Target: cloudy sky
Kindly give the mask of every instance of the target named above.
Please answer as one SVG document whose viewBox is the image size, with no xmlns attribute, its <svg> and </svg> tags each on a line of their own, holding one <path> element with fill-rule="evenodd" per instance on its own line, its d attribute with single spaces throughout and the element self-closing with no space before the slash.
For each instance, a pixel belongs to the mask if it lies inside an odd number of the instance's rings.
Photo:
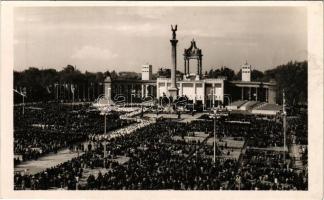
<svg viewBox="0 0 324 200">
<path fill-rule="evenodd" d="M 225 65 L 237 71 L 246 60 L 255 68 L 262 71 L 292 60 L 304 61 L 307 57 L 307 10 L 302 7 L 37 7 L 15 8 L 14 17 L 14 58 L 15 70 L 23 70 L 31 66 L 42 68 L 55 68 L 60 70 L 68 64 L 76 65 L 79 70 L 83 71 L 87 70 L 92 72 L 109 70 L 124 71 L 133 71 L 140 72 L 142 64 L 149 63 L 153 65 L 153 71 L 166 66 L 170 66 L 171 60 L 171 50 L 170 41 L 171 35 L 170 24 L 178 24 L 177 36 L 178 40 L 178 69 L 183 70 L 183 51 L 190 46 L 190 42 L 194 37 L 198 47 L 202 49 L 203 57 L 203 71 Z M 193 60 L 191 65 L 195 65 Z"/>
</svg>

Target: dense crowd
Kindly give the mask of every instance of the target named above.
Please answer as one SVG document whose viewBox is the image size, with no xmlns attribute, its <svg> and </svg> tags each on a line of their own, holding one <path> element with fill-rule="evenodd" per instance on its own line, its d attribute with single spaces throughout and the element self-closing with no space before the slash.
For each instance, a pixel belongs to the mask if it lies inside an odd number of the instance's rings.
<svg viewBox="0 0 324 200">
<path fill-rule="evenodd" d="M 188 158 L 185 153 L 178 154 L 174 153 L 179 150 L 185 151 L 188 146 L 195 146 L 192 150 L 196 150 L 199 144 L 191 143 L 182 143 L 169 139 L 174 133 L 165 126 L 165 122 L 161 122 L 143 128 L 130 135 L 124 135 L 120 137 L 111 139 L 106 145 L 106 149 L 108 156 L 104 158 L 104 148 L 101 142 L 97 148 L 93 148 L 85 154 L 70 161 L 35 175 L 27 175 L 15 174 L 15 184 L 21 188 L 46 189 L 53 187 L 65 187 L 68 189 L 76 189 L 77 180 L 82 176 L 81 169 L 86 166 L 90 168 L 97 167 L 102 167 L 111 168 L 110 171 L 97 177 L 91 176 L 87 177 L 87 184 L 83 186 L 80 185 L 78 189 L 219 189 L 227 184 L 229 176 L 233 173 L 236 162 L 235 160 L 217 159 L 217 165 L 212 164 L 211 159 L 198 154 Z M 110 160 L 117 156 L 126 156 L 130 158 L 126 164 L 119 164 Z M 36 186 L 29 183 L 34 179 L 38 181 Z M 153 134 L 151 133 L 159 129 L 159 134 Z M 180 126 L 173 123 L 173 128 Z M 187 132 L 191 128 L 187 126 Z M 46 183 L 44 186 L 39 183 Z M 182 128 L 186 126 L 183 123 Z M 69 187 L 69 183 L 73 185 Z"/>
<path fill-rule="evenodd" d="M 15 164 L 19 164 L 22 161 L 37 159 L 41 156 L 52 152 L 56 154 L 59 149 L 68 148 L 72 149 L 78 146 L 87 139 L 89 134 L 97 134 L 104 133 L 104 118 L 94 109 L 90 109 L 89 105 L 81 105 L 73 107 L 54 104 L 39 104 L 32 107 L 27 107 L 23 115 L 20 108 L 14 109 L 14 121 L 15 125 L 14 134 L 14 154 L 19 156 L 14 158 Z M 109 132 L 136 122 L 133 120 L 119 119 L 119 115 L 116 113 L 112 113 L 107 116 L 106 131 Z"/>
<path fill-rule="evenodd" d="M 270 190 L 307 190 L 308 185 L 307 170 L 295 170 L 291 168 L 285 166 L 282 161 L 283 160 L 283 156 L 282 152 L 272 152 L 251 150 L 247 150 L 244 158 L 243 165 L 240 169 L 241 184 L 240 189 L 249 190 L 253 189 Z"/>
<path fill-rule="evenodd" d="M 14 153 L 22 157 L 19 159 L 15 159 L 15 164 L 19 164 L 20 161 L 24 161 L 33 159 L 37 159 L 41 156 L 52 152 L 57 153 L 59 149 L 68 148 L 72 149 L 76 145 L 86 140 L 86 134 L 82 134 L 73 132 L 68 133 L 50 130 L 46 130 L 38 128 L 30 128 L 23 131 L 21 130 L 15 132 L 14 149 Z"/>
<path fill-rule="evenodd" d="M 89 130 L 87 135 L 88 141 L 88 148 L 81 150 L 86 152 L 78 157 L 34 175 L 17 173 L 14 177 L 16 189 L 34 189 L 39 190 L 60 188 L 73 190 L 77 189 L 84 190 L 102 189 L 125 190 L 151 190 L 162 189 L 185 190 L 231 190 L 235 189 L 246 190 L 307 190 L 308 180 L 307 169 L 297 170 L 283 163 L 282 152 L 278 152 L 267 149 L 273 147 L 283 146 L 282 129 L 281 122 L 271 119 L 249 116 L 244 119 L 245 124 L 238 121 L 242 118 L 236 115 L 217 120 L 216 127 L 217 138 L 221 139 L 229 137 L 245 141 L 245 150 L 238 159 L 223 156 L 221 151 L 217 149 L 217 156 L 214 164 L 213 157 L 213 145 L 207 145 L 207 140 L 213 136 L 214 122 L 208 119 L 199 120 L 185 123 L 173 121 L 167 119 L 156 122 L 141 120 L 137 123 L 111 133 L 115 136 L 95 134 Z M 290 133 L 300 137 L 299 142 L 305 143 L 305 132 L 300 130 L 300 126 L 304 127 L 305 119 L 300 117 L 292 121 L 288 129 Z M 191 141 L 183 140 L 186 136 L 194 134 L 198 132 L 205 134 L 206 139 L 202 141 Z M 96 174 L 84 175 L 84 169 L 106 169 Z M 125 162 L 117 161 L 120 157 L 127 158 Z M 71 141 L 72 145 L 76 141 Z"/>
</svg>

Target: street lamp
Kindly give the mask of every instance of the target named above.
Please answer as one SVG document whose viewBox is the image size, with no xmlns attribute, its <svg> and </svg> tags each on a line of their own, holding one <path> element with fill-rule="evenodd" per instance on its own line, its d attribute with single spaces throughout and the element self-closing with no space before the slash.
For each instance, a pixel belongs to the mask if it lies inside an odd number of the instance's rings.
<svg viewBox="0 0 324 200">
<path fill-rule="evenodd" d="M 214 113 L 210 115 L 210 119 L 211 117 L 214 121 L 214 135 L 213 140 L 214 138 L 213 152 L 214 150 L 213 154 L 214 152 L 213 157 L 213 161 L 215 165 L 216 161 L 216 125 L 217 111 L 215 110 L 213 111 Z"/>
<path fill-rule="evenodd" d="M 103 165 L 105 169 L 106 167 L 106 163 L 107 153 L 106 144 L 107 146 L 107 142 L 105 139 L 102 144 L 103 144 L 104 150 L 104 154 Z"/>
<path fill-rule="evenodd" d="M 20 95 L 22 96 L 23 103 L 22 108 L 23 108 L 22 111 L 23 116 L 24 114 L 24 109 L 25 111 L 24 106 L 25 106 L 24 99 L 26 96 L 26 91 L 22 92 L 17 91 L 19 90 L 14 89 L 14 93 L 15 92 Z"/>
<path fill-rule="evenodd" d="M 72 100 L 72 111 L 74 107 L 73 108 L 74 104 L 74 100 L 75 88 L 73 84 L 71 86 Z"/>
<path fill-rule="evenodd" d="M 224 94 L 224 99 L 226 97 L 229 103 L 228 105 L 231 105 L 232 102 L 231 97 L 229 94 Z"/>
<path fill-rule="evenodd" d="M 287 124 L 286 119 L 287 114 L 286 112 L 285 97 L 285 92 L 283 89 L 283 114 L 282 112 L 283 118 L 283 127 L 284 143 L 284 148 L 283 152 L 284 150 L 283 156 L 284 164 L 286 164 L 286 133 L 287 127 L 286 129 Z"/>
<path fill-rule="evenodd" d="M 100 115 L 104 115 L 104 132 L 106 135 L 106 118 L 107 114 L 113 110 L 115 105 L 113 101 L 110 98 L 110 94 L 109 89 L 111 88 L 108 88 L 108 96 L 104 95 L 105 96 L 99 96 L 97 100 L 95 101 L 93 105 L 100 111 Z"/>
<path fill-rule="evenodd" d="M 105 106 L 101 108 L 100 107 L 101 113 L 99 114 L 104 115 L 104 134 L 106 134 L 106 117 L 107 115 L 112 109 L 110 105 L 106 105 L 108 106 Z"/>
<path fill-rule="evenodd" d="M 132 90 L 131 97 L 131 107 L 133 107 L 133 99 L 136 95 L 135 94 L 136 91 L 134 90 Z"/>
</svg>

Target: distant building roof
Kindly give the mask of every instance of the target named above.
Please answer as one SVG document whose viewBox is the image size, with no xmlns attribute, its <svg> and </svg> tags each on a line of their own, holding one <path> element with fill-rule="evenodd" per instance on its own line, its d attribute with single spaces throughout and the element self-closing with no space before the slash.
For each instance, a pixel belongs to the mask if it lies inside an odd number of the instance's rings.
<svg viewBox="0 0 324 200">
<path fill-rule="evenodd" d="M 105 78 L 104 82 L 111 82 L 111 77 L 109 75 Z"/>
</svg>

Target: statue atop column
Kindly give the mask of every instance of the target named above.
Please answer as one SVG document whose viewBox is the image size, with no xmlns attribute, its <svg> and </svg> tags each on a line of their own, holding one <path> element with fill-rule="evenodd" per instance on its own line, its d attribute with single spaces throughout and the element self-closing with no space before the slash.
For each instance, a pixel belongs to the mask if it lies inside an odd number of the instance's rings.
<svg viewBox="0 0 324 200">
<path fill-rule="evenodd" d="M 175 41 L 176 37 L 177 26 L 176 24 L 174 29 L 172 24 L 171 26 L 172 36 L 173 41 L 174 39 Z"/>
<path fill-rule="evenodd" d="M 176 57 L 177 53 L 176 52 L 176 48 L 178 40 L 176 38 L 177 25 L 175 25 L 175 27 L 172 25 L 171 24 L 172 38 L 170 41 L 171 43 L 171 59 L 172 63 L 171 74 L 171 84 L 170 88 L 168 88 L 170 98 L 171 97 L 173 97 L 173 99 L 176 99 L 178 92 L 177 86 L 176 83 L 176 75 L 177 61 Z"/>
</svg>

